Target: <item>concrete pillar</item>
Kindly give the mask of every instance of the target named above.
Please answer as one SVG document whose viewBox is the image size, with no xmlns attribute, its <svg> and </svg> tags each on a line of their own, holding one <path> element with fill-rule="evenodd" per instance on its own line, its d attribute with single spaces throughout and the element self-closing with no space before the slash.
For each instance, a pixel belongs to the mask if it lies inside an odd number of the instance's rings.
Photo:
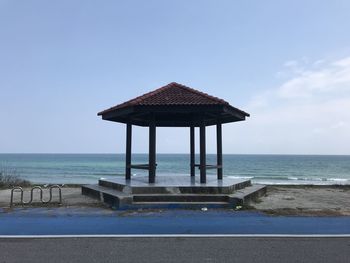
<svg viewBox="0 0 350 263">
<path fill-rule="evenodd" d="M 218 180 L 222 180 L 223 179 L 222 158 L 222 125 L 223 124 L 219 123 L 216 125 L 217 131 L 217 167 L 218 165 L 217 172 L 217 178 Z"/>
<path fill-rule="evenodd" d="M 206 130 L 205 124 L 203 121 L 200 126 L 200 183 L 206 183 L 206 139 L 205 128 Z"/>
<path fill-rule="evenodd" d="M 126 126 L 126 161 L 125 174 L 125 178 L 126 180 L 130 180 L 131 178 L 131 155 L 132 137 L 132 126 L 129 122 Z"/>
<path fill-rule="evenodd" d="M 155 183 L 156 169 L 156 128 L 154 118 L 151 121 L 149 127 L 149 183 Z"/>
<path fill-rule="evenodd" d="M 191 177 L 194 177 L 195 175 L 195 128 L 196 127 L 192 126 L 190 128 L 190 165 Z"/>
</svg>

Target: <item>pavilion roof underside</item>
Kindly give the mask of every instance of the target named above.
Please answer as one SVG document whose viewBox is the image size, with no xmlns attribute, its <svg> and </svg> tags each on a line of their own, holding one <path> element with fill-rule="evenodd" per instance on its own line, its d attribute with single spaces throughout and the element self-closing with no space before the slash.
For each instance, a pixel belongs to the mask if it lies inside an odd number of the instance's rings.
<svg viewBox="0 0 350 263">
<path fill-rule="evenodd" d="M 207 94 L 180 84 L 173 82 L 165 86 L 152 91 L 130 100 L 107 109 L 98 113 L 105 120 L 106 120 L 142 126 L 149 126 L 151 122 L 155 122 L 155 126 L 172 127 L 180 127 L 199 126 L 204 124 L 207 126 L 222 123 L 241 121 L 250 115 L 239 109 L 232 106 L 224 100 Z"/>
<path fill-rule="evenodd" d="M 194 106 L 174 106 L 170 107 L 166 106 L 136 106 L 128 107 L 109 112 L 102 115 L 102 119 L 116 122 L 127 123 L 140 126 L 148 126 L 154 121 L 156 126 L 161 127 L 182 127 L 199 126 L 203 123 L 207 126 L 214 125 L 220 123 L 226 123 L 246 120 L 245 119 L 246 115 L 239 111 L 237 111 L 228 106 L 218 105 L 198 105 Z"/>
</svg>

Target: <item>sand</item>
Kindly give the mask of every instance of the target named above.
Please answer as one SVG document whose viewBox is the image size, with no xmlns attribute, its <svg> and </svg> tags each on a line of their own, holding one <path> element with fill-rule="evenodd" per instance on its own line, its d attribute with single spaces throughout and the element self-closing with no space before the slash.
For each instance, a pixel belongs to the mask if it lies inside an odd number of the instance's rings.
<svg viewBox="0 0 350 263">
<path fill-rule="evenodd" d="M 350 186 L 268 186 L 267 191 L 267 195 L 261 198 L 254 203 L 250 203 L 245 209 L 257 210 L 268 214 L 275 215 L 315 216 L 350 216 Z M 45 205 L 51 207 L 77 207 L 81 208 L 86 207 L 99 207 L 103 209 L 110 209 L 98 201 L 82 195 L 80 187 L 64 186 L 62 190 L 63 201 L 61 206 L 57 204 Z M 6 212 L 9 209 L 11 189 L 0 190 L 0 208 L 5 208 Z M 38 199 L 39 193 L 35 193 L 34 206 L 43 206 Z M 26 191 L 24 197 L 26 202 L 29 198 L 29 189 L 25 189 Z M 48 200 L 48 190 L 44 190 L 44 198 Z M 54 191 L 54 196 L 53 200 L 58 200 L 57 191 Z M 15 196 L 15 201 L 19 201 L 19 192 Z"/>
<path fill-rule="evenodd" d="M 251 203 L 251 207 L 269 214 L 280 215 L 300 215 L 333 216 L 350 215 L 350 186 L 268 186 L 267 190 L 267 194 L 255 203 Z"/>
</svg>

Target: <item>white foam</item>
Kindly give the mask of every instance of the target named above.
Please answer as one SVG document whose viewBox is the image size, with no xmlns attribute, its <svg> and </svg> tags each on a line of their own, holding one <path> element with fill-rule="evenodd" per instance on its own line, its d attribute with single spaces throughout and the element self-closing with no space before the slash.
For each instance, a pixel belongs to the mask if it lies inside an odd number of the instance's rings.
<svg viewBox="0 0 350 263">
<path fill-rule="evenodd" d="M 227 176 L 228 178 L 237 179 L 254 179 L 254 177 L 250 176 Z"/>
<path fill-rule="evenodd" d="M 331 181 L 336 181 L 343 182 L 347 182 L 350 180 L 343 178 L 330 178 L 326 180 Z"/>
</svg>

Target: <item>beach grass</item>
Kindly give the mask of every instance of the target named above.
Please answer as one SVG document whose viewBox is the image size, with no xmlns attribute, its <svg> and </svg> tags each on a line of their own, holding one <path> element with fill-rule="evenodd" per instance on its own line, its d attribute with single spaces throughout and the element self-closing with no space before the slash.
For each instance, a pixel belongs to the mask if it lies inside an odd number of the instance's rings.
<svg viewBox="0 0 350 263">
<path fill-rule="evenodd" d="M 1 166 L 0 169 L 0 188 L 2 189 L 7 188 L 11 188 L 15 186 L 28 187 L 32 185 L 30 181 L 22 179 L 15 168 L 10 168 L 5 166 Z"/>
</svg>

